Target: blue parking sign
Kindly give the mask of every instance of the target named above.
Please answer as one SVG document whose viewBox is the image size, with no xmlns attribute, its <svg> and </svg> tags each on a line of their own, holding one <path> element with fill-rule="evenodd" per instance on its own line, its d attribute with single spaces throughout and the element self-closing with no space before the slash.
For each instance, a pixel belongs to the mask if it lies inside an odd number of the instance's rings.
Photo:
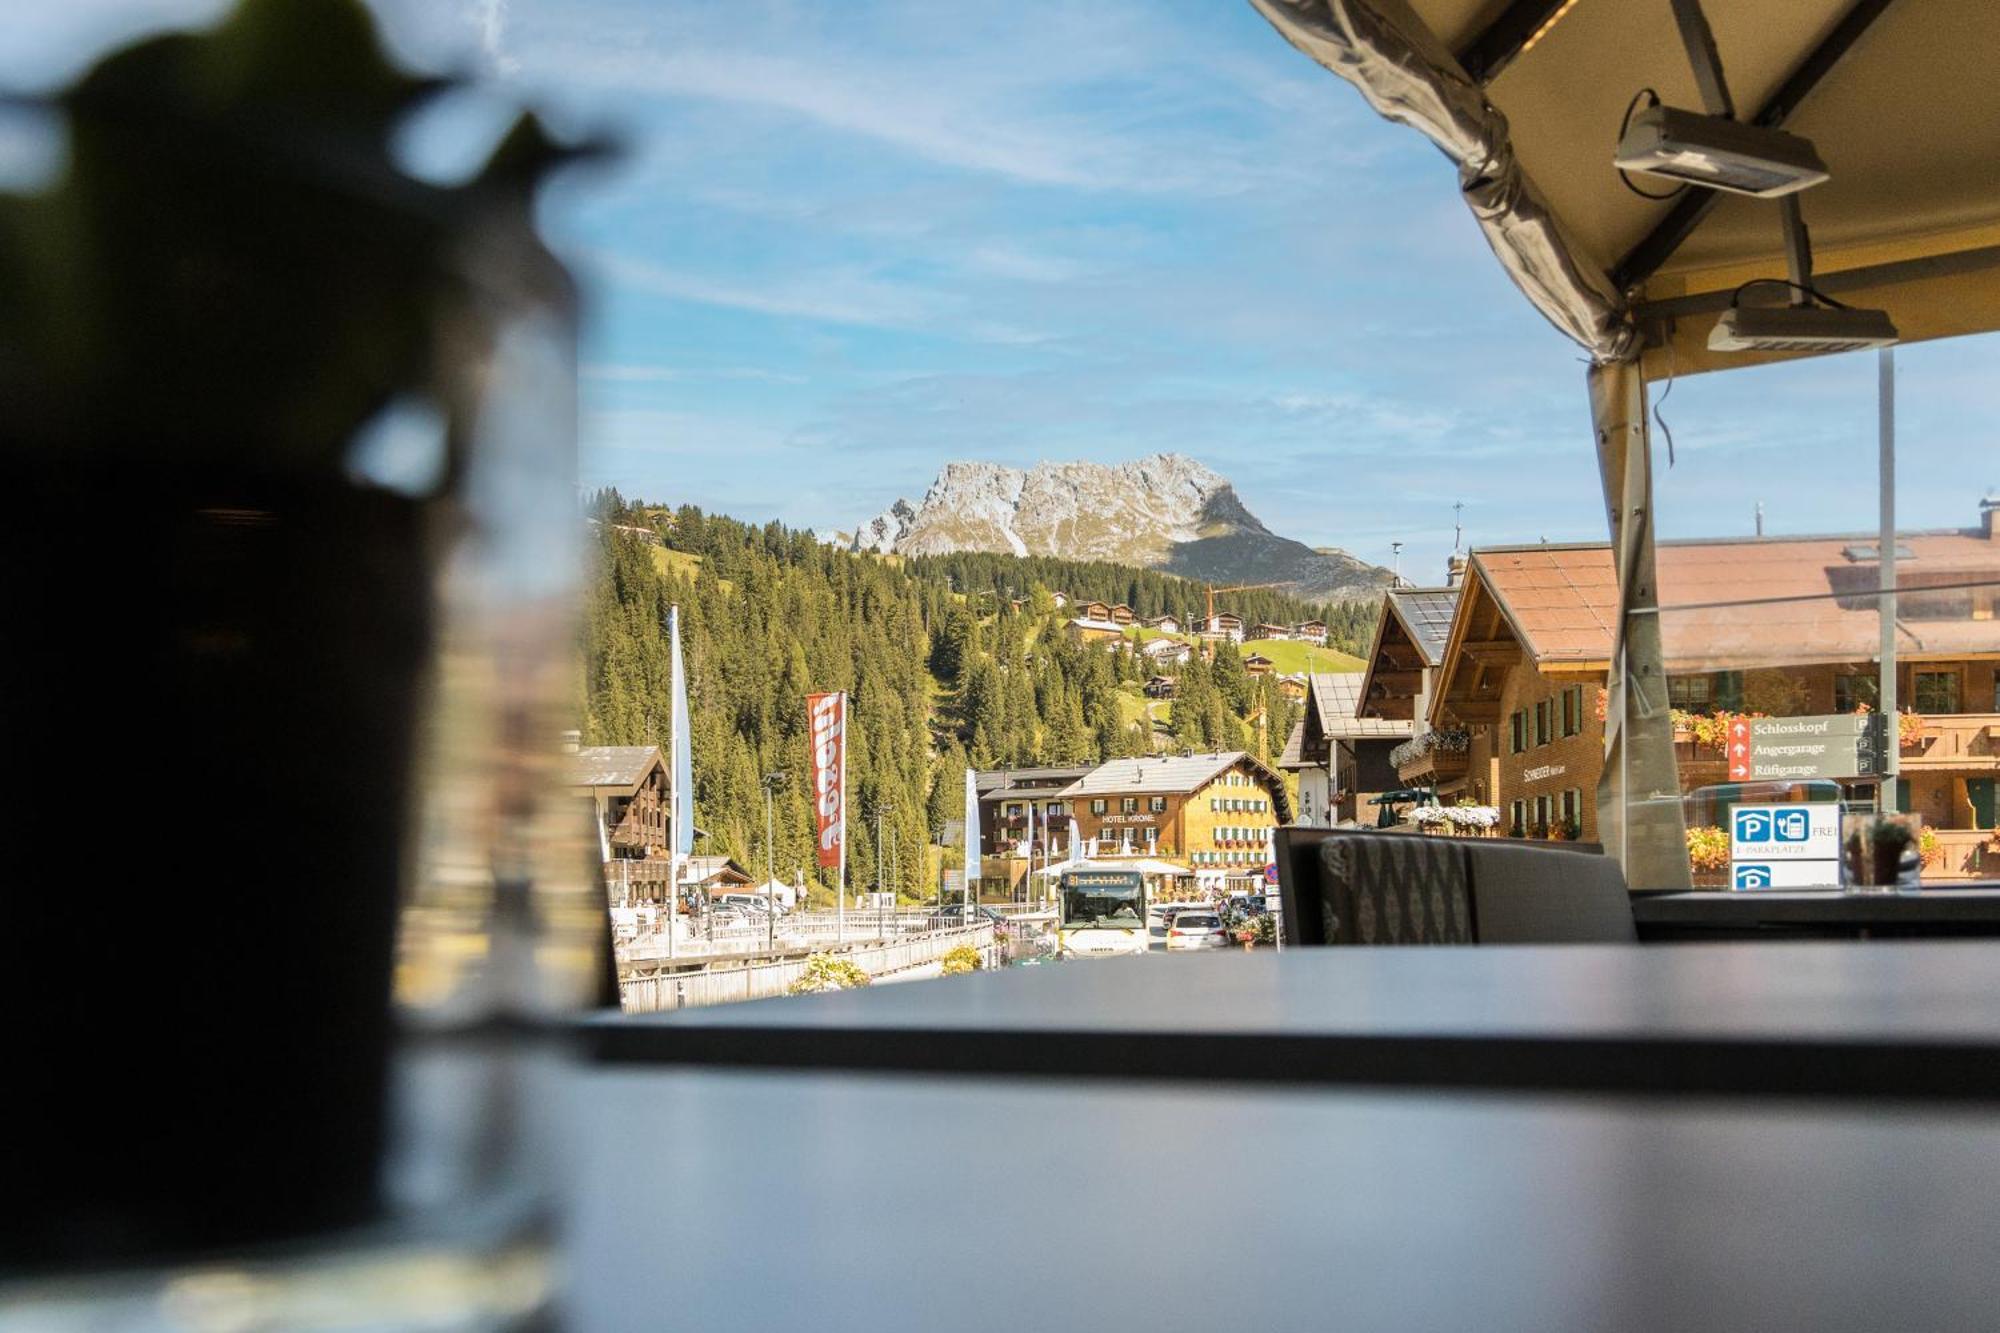
<svg viewBox="0 0 2000 1333">
<path fill-rule="evenodd" d="M 1739 843 L 1772 841 L 1772 812 L 1765 808 L 1748 808 L 1740 808 L 1733 812 L 1735 841 Z"/>
<path fill-rule="evenodd" d="M 1762 864 L 1738 863 L 1733 868 L 1733 887 L 1737 890 L 1770 888 L 1772 884 L 1772 872 L 1770 866 Z"/>
</svg>

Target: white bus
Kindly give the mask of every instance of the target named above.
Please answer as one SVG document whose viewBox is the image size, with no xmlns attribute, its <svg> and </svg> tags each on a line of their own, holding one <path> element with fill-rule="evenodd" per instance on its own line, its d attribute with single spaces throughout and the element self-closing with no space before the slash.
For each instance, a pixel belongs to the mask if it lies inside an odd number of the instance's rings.
<svg viewBox="0 0 2000 1333">
<path fill-rule="evenodd" d="M 1082 869 L 1065 871 L 1060 875 L 1060 915 L 1058 929 L 1058 955 L 1064 957 L 1098 957 L 1125 954 L 1144 954 L 1148 947 L 1144 879 L 1138 871 Z"/>
</svg>

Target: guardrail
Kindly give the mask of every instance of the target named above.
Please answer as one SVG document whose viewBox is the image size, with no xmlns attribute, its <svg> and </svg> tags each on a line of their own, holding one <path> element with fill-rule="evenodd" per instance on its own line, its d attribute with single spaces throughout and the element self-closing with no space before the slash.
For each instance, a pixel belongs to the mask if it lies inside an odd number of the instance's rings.
<svg viewBox="0 0 2000 1333">
<path fill-rule="evenodd" d="M 621 1009 L 627 1013 L 655 1012 L 762 998 L 783 994 L 804 974 L 808 959 L 802 957 L 745 966 L 621 978 Z M 994 966 L 998 960 L 994 927 L 990 921 L 970 926 L 908 934 L 878 945 L 853 948 L 838 955 L 872 976 L 881 976 L 936 961 L 953 948 L 968 944 L 980 951 L 985 966 Z"/>
</svg>

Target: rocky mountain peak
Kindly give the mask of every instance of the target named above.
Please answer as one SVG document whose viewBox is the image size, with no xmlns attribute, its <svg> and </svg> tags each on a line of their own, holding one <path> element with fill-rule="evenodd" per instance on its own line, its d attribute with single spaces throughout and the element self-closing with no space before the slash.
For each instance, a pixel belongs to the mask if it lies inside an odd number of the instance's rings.
<svg viewBox="0 0 2000 1333">
<path fill-rule="evenodd" d="M 857 529 L 852 549 L 913 555 L 982 551 L 1123 563 L 1221 581 L 1282 582 L 1306 596 L 1331 597 L 1368 594 L 1388 581 L 1388 572 L 1337 550 L 1327 555 L 1272 534 L 1243 504 L 1227 479 L 1186 455 L 1163 453 L 1121 463 L 1041 462 L 1027 470 L 981 461 L 947 462 L 916 506 L 903 499 Z"/>
</svg>

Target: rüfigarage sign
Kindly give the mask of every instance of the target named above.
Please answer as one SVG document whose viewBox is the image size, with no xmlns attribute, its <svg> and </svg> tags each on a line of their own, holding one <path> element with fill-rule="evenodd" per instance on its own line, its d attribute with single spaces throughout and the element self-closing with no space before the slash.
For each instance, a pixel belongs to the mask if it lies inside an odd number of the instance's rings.
<svg viewBox="0 0 2000 1333">
<path fill-rule="evenodd" d="M 816 863 L 822 868 L 841 866 L 844 836 L 845 693 L 808 694 L 809 728 L 817 838 Z"/>
<path fill-rule="evenodd" d="M 1731 781 L 1841 779 L 1878 775 L 1882 772 L 1882 720 L 1879 714 L 1837 714 L 1794 718 L 1733 718 L 1729 724 L 1728 743 L 1729 777 Z"/>
</svg>

